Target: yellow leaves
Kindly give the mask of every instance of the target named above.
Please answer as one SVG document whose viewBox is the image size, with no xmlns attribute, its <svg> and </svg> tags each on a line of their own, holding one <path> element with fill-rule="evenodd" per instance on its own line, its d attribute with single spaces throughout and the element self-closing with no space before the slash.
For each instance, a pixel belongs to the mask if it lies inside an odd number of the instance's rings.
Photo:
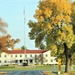
<svg viewBox="0 0 75 75">
<path fill-rule="evenodd" d="M 63 18 L 67 21 L 65 22 L 71 22 L 71 20 L 70 16 L 66 15 L 68 16 L 66 16 Z"/>
<path fill-rule="evenodd" d="M 50 29 L 51 31 L 52 28 L 50 24 L 48 22 L 47 26 L 49 30 Z"/>
<path fill-rule="evenodd" d="M 54 23 L 55 18 L 53 17 L 51 17 L 51 21 L 53 21 Z"/>
<path fill-rule="evenodd" d="M 56 21 L 59 26 L 61 23 L 60 24 L 61 20 L 63 20 L 61 21 L 68 23 L 66 22 L 71 22 L 71 19 L 69 15 L 63 16 L 65 15 L 57 15 L 56 17 Z"/>
<path fill-rule="evenodd" d="M 56 6 L 57 5 L 59 11 L 63 13 L 68 14 L 70 15 L 71 13 L 71 7 L 70 3 L 66 0 L 57 0 Z"/>
<path fill-rule="evenodd" d="M 65 23 L 64 27 L 65 29 L 68 33 L 69 34 L 73 34 L 72 25 L 67 26 Z"/>
<path fill-rule="evenodd" d="M 63 39 L 63 41 L 66 37 L 65 33 L 63 31 L 61 34 L 61 39 Z"/>
<path fill-rule="evenodd" d="M 55 2 L 57 1 L 55 0 L 49 0 L 49 1 L 54 3 Z"/>
<path fill-rule="evenodd" d="M 71 34 L 67 36 L 67 41 L 66 42 L 68 47 L 70 48 L 73 44 L 74 43 L 75 37 L 73 34 Z"/>
<path fill-rule="evenodd" d="M 43 16 L 39 16 L 38 19 L 38 20 L 42 22 L 43 20 L 44 22 L 44 20 Z"/>
<path fill-rule="evenodd" d="M 42 21 L 40 22 L 44 21 L 44 19 L 42 15 L 42 10 L 36 10 L 36 14 L 33 16 L 37 19 L 39 20 L 37 21 Z"/>
<path fill-rule="evenodd" d="M 51 9 L 47 7 L 48 8 L 44 8 L 44 14 L 46 18 L 50 17 L 52 14 L 52 10 Z"/>
<path fill-rule="evenodd" d="M 57 51 L 57 46 L 54 44 L 53 44 L 49 47 L 51 47 L 51 51 L 52 49 L 55 54 Z"/>
<path fill-rule="evenodd" d="M 75 14 L 75 2 L 73 2 L 72 5 L 71 10 L 72 8 L 72 14 Z"/>
<path fill-rule="evenodd" d="M 50 34 L 49 35 L 51 36 L 48 36 L 48 41 L 46 41 L 44 42 L 48 43 L 49 42 L 48 46 L 52 43 L 50 42 L 49 41 L 53 41 L 53 43 L 56 42 L 54 43 L 60 42 L 62 44 L 65 42 L 68 44 L 73 41 L 70 41 L 74 39 L 72 38 L 73 34 L 73 31 L 71 30 L 73 30 L 71 25 L 70 24 L 71 20 L 70 16 L 71 18 L 71 4 L 67 1 L 69 0 L 44 0 L 46 1 L 43 0 L 39 2 L 38 11 L 37 9 L 34 17 L 37 19 L 36 23 L 34 23 L 34 25 L 32 28 L 31 32 L 34 32 L 32 31 L 34 27 L 35 31 L 34 29 L 34 31 L 37 32 L 35 28 L 35 25 L 38 31 L 39 29 L 38 33 L 42 32 L 46 32 L 47 34 L 44 35 Z M 52 45 L 53 50 L 56 50 L 57 49 L 55 45 Z M 32 34 L 30 35 L 34 35 L 36 34 Z M 37 38 L 37 33 L 36 36 Z M 72 46 L 72 43 L 71 44 Z"/>
<path fill-rule="evenodd" d="M 59 35 L 57 39 L 59 42 L 64 41 L 65 41 L 66 37 L 66 36 L 65 32 L 58 31 L 58 35 Z"/>
<path fill-rule="evenodd" d="M 43 14 L 42 13 L 42 10 L 36 10 L 36 14 L 39 15 Z"/>
<path fill-rule="evenodd" d="M 70 14 L 71 16 L 71 4 L 67 1 L 69 0 L 44 0 L 46 1 L 41 1 L 39 5 L 39 9 L 36 10 L 36 13 L 34 17 L 39 21 L 41 21 L 41 22 L 48 18 L 51 18 L 49 19 L 53 21 L 56 26 L 56 24 L 60 25 L 61 24 L 60 21 L 63 20 L 61 21 L 71 22 L 71 20 L 69 16 Z M 53 24 L 53 23 L 52 22 L 52 24 Z"/>
<path fill-rule="evenodd" d="M 59 21 L 63 19 L 64 18 L 60 15 L 57 15 L 56 18 L 57 21 Z"/>
</svg>

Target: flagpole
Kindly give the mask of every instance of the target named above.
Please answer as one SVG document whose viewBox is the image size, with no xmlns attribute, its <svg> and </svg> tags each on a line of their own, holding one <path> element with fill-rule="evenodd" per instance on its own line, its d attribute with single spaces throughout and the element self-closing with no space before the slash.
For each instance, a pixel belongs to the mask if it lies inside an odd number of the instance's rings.
<svg viewBox="0 0 75 75">
<path fill-rule="evenodd" d="M 25 7 L 24 10 L 24 45 L 25 51 L 24 49 L 25 57 L 24 58 L 26 62 L 26 52 L 25 43 L 26 45 L 25 36 L 25 25 L 26 21 L 25 14 Z"/>
</svg>

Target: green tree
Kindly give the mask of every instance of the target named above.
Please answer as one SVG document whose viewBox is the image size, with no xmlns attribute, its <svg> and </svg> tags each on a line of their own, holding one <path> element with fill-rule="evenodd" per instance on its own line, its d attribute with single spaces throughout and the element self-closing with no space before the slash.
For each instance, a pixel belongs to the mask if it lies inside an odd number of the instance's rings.
<svg viewBox="0 0 75 75">
<path fill-rule="evenodd" d="M 42 50 L 45 50 L 46 48 L 44 44 L 42 43 L 41 43 L 38 48 Z"/>
<path fill-rule="evenodd" d="M 26 50 L 25 49 L 27 50 L 28 49 L 23 45 L 21 48 L 22 50 Z"/>
<path fill-rule="evenodd" d="M 30 39 L 35 40 L 35 43 L 38 48 L 41 43 L 42 43 L 47 47 L 45 48 L 53 50 L 55 53 L 59 53 L 59 54 L 64 52 L 66 60 L 65 68 L 65 72 L 68 72 L 68 63 L 69 59 L 68 61 L 69 57 L 68 59 L 69 56 L 68 56 L 70 49 L 74 42 L 74 37 L 75 37 L 73 33 L 73 27 L 71 23 L 71 17 L 70 17 L 72 12 L 71 9 L 71 5 L 69 1 L 67 0 L 43 0 L 39 2 L 38 9 L 37 9 L 35 14 L 34 17 L 36 20 L 37 21 L 29 21 L 29 23 L 28 24 L 31 29 L 31 32 L 30 30 L 29 35 Z"/>
</svg>

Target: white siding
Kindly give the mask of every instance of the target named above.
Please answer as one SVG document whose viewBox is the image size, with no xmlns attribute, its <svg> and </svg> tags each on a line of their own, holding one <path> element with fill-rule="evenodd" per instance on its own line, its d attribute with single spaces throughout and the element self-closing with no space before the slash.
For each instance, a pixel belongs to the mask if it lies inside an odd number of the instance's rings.
<svg viewBox="0 0 75 75">
<path fill-rule="evenodd" d="M 8 54 L 4 52 L 2 53 L 1 53 L 0 57 L 1 55 L 0 60 L 0 65 L 4 65 L 4 64 L 15 61 L 16 60 L 17 60 L 19 65 L 20 62 L 18 61 L 26 59 L 25 58 L 25 54 L 9 54 Z M 51 55 L 51 51 L 50 50 L 45 52 L 44 51 L 43 56 L 45 60 L 44 60 L 43 64 L 57 64 L 56 60 L 54 59 L 57 57 L 52 57 Z M 35 55 L 40 56 L 38 55 L 42 53 L 35 53 L 33 54 L 26 54 L 27 55 L 27 59 L 33 58 L 34 61 L 35 59 Z M 32 55 L 32 57 L 29 56 Z M 15 56 L 17 55 L 17 57 Z M 21 57 L 19 56 L 21 55 Z M 5 58 L 5 56 L 6 56 L 6 57 Z M 5 62 L 6 60 L 6 63 Z M 35 62 L 34 63 L 35 65 Z"/>
</svg>

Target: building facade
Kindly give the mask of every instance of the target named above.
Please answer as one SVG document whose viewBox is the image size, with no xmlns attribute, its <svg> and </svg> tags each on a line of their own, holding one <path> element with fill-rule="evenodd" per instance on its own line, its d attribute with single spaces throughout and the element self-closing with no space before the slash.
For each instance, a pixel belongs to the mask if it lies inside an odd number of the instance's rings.
<svg viewBox="0 0 75 75">
<path fill-rule="evenodd" d="M 52 57 L 51 55 L 51 51 L 49 50 L 12 50 L 7 53 L 3 52 L 0 54 L 0 65 L 4 65 L 11 64 L 24 65 L 22 64 L 26 63 L 26 65 L 30 65 L 34 64 L 32 65 L 37 64 L 57 64 L 56 60 L 54 59 L 57 57 Z"/>
</svg>

